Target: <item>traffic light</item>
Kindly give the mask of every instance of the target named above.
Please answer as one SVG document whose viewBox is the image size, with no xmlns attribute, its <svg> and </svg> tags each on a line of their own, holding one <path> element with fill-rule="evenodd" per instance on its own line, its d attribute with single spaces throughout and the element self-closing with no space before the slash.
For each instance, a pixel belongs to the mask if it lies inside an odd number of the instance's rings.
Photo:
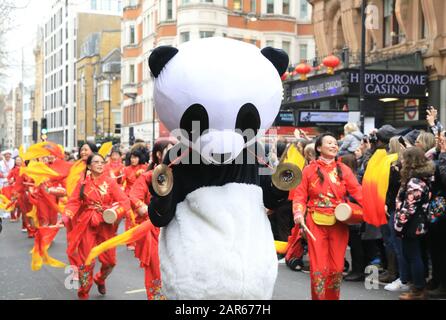
<svg viewBox="0 0 446 320">
<path fill-rule="evenodd" d="M 38 121 L 33 121 L 32 126 L 32 138 L 34 142 L 37 142 L 38 136 Z"/>
<path fill-rule="evenodd" d="M 48 133 L 47 126 L 47 119 L 45 118 L 41 118 L 41 139 L 42 141 L 46 141 L 48 139 L 47 134 Z"/>
<path fill-rule="evenodd" d="M 132 145 L 130 146 L 134 145 L 135 141 L 134 131 L 134 127 L 129 127 L 129 145 Z"/>
</svg>

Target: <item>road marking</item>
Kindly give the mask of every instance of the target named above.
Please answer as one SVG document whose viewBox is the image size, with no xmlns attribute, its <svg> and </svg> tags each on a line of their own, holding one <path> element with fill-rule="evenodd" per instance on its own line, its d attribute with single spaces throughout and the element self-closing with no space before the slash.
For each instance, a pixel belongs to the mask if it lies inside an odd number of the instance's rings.
<svg viewBox="0 0 446 320">
<path fill-rule="evenodd" d="M 126 291 L 125 294 L 133 294 L 137 293 L 146 292 L 146 289 L 138 289 L 136 290 Z"/>
<path fill-rule="evenodd" d="M 42 298 L 40 297 L 36 297 L 36 298 L 22 299 L 18 299 L 21 300 L 42 300 Z"/>
</svg>

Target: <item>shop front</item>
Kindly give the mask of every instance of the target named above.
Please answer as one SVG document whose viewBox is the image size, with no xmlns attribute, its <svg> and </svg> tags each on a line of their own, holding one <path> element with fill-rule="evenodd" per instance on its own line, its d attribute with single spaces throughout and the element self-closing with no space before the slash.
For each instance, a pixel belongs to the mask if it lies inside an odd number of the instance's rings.
<svg viewBox="0 0 446 320">
<path fill-rule="evenodd" d="M 426 72 L 414 71 L 374 70 L 365 70 L 365 102 L 361 111 L 359 105 L 359 69 L 342 69 L 331 75 L 323 74 L 314 76 L 305 81 L 298 80 L 285 82 L 284 87 L 285 92 L 281 110 L 294 113 L 294 123 L 295 127 L 316 128 L 320 131 L 328 130 L 338 134 L 343 133 L 343 126 L 348 122 L 358 122 L 363 118 L 366 133 L 374 127 L 379 127 L 385 124 L 390 124 L 398 128 L 408 127 L 425 128 L 426 109 L 428 101 L 428 76 Z"/>
</svg>

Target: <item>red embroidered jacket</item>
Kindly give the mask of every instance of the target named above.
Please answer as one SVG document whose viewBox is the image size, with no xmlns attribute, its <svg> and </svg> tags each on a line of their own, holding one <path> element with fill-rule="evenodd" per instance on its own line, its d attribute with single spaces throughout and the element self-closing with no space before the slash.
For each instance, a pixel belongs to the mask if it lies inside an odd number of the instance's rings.
<svg viewBox="0 0 446 320">
<path fill-rule="evenodd" d="M 340 161 L 334 161 L 328 164 L 320 160 L 312 161 L 305 169 L 304 167 L 302 181 L 295 191 L 293 202 L 293 211 L 295 219 L 300 215 L 304 215 L 306 211 L 312 212 L 316 211 L 328 215 L 333 215 L 337 205 L 346 201 L 347 195 L 351 196 L 362 206 L 362 189 L 351 169 Z M 324 182 L 321 184 L 317 171 L 318 167 L 324 175 Z M 337 165 L 339 165 L 343 176 L 341 180 L 337 173 Z M 330 179 L 332 183 L 327 180 Z"/>
</svg>

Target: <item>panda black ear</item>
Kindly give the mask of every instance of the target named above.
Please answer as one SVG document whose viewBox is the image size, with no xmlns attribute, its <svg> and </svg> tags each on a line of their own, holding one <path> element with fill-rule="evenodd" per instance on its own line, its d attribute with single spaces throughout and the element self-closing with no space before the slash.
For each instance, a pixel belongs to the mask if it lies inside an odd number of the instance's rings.
<svg viewBox="0 0 446 320">
<path fill-rule="evenodd" d="M 284 50 L 278 49 L 271 47 L 265 47 L 265 48 L 261 50 L 261 53 L 274 65 L 277 70 L 279 74 L 279 77 L 283 75 L 287 69 L 289 64 L 289 59 L 288 55 Z"/>
<path fill-rule="evenodd" d="M 160 46 L 153 50 L 150 56 L 148 61 L 150 69 L 152 73 L 155 78 L 158 77 L 162 70 L 165 66 L 179 51 L 178 49 L 171 46 Z"/>
</svg>

